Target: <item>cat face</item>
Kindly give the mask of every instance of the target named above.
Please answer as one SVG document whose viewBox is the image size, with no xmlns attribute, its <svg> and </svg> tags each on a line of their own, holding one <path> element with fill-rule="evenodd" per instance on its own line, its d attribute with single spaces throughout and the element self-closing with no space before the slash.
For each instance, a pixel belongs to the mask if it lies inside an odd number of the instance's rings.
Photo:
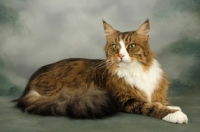
<svg viewBox="0 0 200 132">
<path fill-rule="evenodd" d="M 105 50 L 107 61 L 108 61 L 113 65 L 115 65 L 119 67 L 125 65 L 129 65 L 129 64 L 137 61 L 138 62 L 145 66 L 149 66 L 150 65 L 153 58 L 153 53 L 150 49 L 148 42 L 148 40 L 150 29 L 149 22 L 148 20 L 144 22 L 136 31 L 122 32 L 116 30 L 109 24 L 104 21 L 103 20 L 104 29 L 106 36 L 106 38 L 107 42 L 104 50 Z"/>
</svg>

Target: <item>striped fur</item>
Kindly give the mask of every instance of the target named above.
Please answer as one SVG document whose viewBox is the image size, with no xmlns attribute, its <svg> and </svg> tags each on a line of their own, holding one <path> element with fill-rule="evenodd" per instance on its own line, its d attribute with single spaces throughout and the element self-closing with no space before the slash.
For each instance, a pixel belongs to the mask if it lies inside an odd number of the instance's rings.
<svg viewBox="0 0 200 132">
<path fill-rule="evenodd" d="M 149 22 L 147 19 L 136 31 L 122 32 L 116 30 L 109 24 L 104 21 L 103 22 L 107 42 L 104 49 L 106 56 L 106 60 L 95 60 L 78 58 L 61 60 L 61 61 L 51 64 L 42 67 L 33 74 L 30 79 L 22 96 L 16 100 L 17 106 L 26 112 L 35 114 L 46 115 L 53 115 L 66 116 L 74 118 L 103 118 L 114 114 L 119 111 L 144 115 L 153 117 L 175 123 L 187 123 L 188 121 L 187 116 L 183 113 L 179 107 L 170 106 L 170 104 L 167 99 L 168 84 L 168 80 L 165 74 L 160 67 L 159 63 L 156 61 L 148 43 L 150 29 Z"/>
</svg>

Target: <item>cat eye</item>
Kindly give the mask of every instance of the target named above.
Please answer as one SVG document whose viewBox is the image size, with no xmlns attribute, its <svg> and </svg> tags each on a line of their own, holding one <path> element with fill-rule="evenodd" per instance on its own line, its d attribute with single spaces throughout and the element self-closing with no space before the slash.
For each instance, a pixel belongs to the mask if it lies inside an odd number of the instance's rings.
<svg viewBox="0 0 200 132">
<path fill-rule="evenodd" d="M 118 49 L 120 47 L 116 44 L 113 44 L 112 47 L 114 49 Z"/>
<path fill-rule="evenodd" d="M 131 44 L 127 47 L 130 49 L 135 48 L 136 45 L 135 44 Z"/>
</svg>

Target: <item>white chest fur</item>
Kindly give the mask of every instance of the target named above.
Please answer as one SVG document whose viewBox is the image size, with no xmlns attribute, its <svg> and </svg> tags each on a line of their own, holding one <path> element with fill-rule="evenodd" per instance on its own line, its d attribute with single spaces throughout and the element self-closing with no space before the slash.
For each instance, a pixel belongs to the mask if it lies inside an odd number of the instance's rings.
<svg viewBox="0 0 200 132">
<path fill-rule="evenodd" d="M 151 66 L 148 71 L 144 71 L 144 70 L 142 66 L 139 62 L 136 61 L 129 64 L 119 64 L 119 68 L 116 71 L 117 74 L 119 78 L 124 78 L 127 83 L 133 88 L 135 87 L 140 90 L 141 90 L 146 93 L 147 97 L 148 97 L 148 101 L 151 102 L 151 96 L 159 82 L 162 76 L 162 70 L 159 66 L 159 62 L 158 64 L 157 60 L 153 60 L 153 64 Z"/>
</svg>

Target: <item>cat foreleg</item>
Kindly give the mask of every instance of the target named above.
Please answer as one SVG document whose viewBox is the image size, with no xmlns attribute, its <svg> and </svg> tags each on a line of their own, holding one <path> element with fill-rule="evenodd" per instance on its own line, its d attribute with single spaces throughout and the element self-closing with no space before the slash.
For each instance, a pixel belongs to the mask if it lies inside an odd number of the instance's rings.
<svg viewBox="0 0 200 132">
<path fill-rule="evenodd" d="M 167 108 L 176 110 L 181 111 L 182 111 L 180 107 L 176 106 L 167 106 Z"/>
<path fill-rule="evenodd" d="M 127 101 L 125 104 L 124 110 L 129 113 L 132 113 L 144 115 L 157 118 L 168 122 L 181 124 L 188 123 L 188 119 L 186 115 L 183 113 L 179 107 L 171 106 L 165 106 L 160 103 L 155 103 L 145 102 L 137 101 L 132 99 L 132 100 Z"/>
<path fill-rule="evenodd" d="M 183 123 L 187 124 L 188 123 L 188 119 L 186 115 L 187 114 L 185 114 L 181 111 L 177 111 L 173 113 L 171 113 L 167 115 L 163 118 L 162 119 L 162 120 L 167 121 L 173 123 L 183 124 Z"/>
</svg>

